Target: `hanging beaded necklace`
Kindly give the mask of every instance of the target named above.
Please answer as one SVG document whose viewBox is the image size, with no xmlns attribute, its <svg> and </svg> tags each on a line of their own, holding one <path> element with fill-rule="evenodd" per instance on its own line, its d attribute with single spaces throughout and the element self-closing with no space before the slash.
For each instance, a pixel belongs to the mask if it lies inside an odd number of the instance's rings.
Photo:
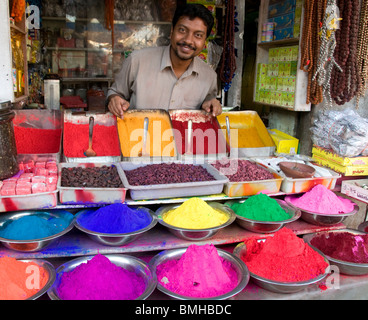
<svg viewBox="0 0 368 320">
<path fill-rule="evenodd" d="M 335 60 L 341 68 L 341 70 L 335 69 L 332 71 L 330 84 L 331 86 L 331 96 L 334 102 L 339 105 L 342 105 L 351 100 L 356 95 L 359 90 L 357 55 L 357 44 L 359 28 L 359 13 L 360 7 L 359 0 L 351 0 L 347 1 L 343 0 L 338 0 L 342 21 L 340 25 L 340 29 L 336 31 L 336 47 L 334 55 Z"/>
<path fill-rule="evenodd" d="M 361 3 L 360 21 L 359 26 L 359 31 L 357 45 L 357 61 L 358 75 L 359 89 L 357 92 L 357 99 L 356 106 L 358 109 L 360 97 L 364 96 L 365 92 L 367 88 L 368 68 L 368 0 L 362 0 Z"/>
<path fill-rule="evenodd" d="M 336 46 L 336 41 L 335 32 L 338 27 L 338 21 L 340 20 L 338 12 L 339 12 L 337 5 L 335 0 L 328 0 L 324 17 L 322 24 L 320 35 L 321 42 L 320 46 L 320 50 L 317 63 L 317 69 L 313 76 L 312 81 L 314 81 L 317 79 L 319 85 L 322 85 L 323 89 L 323 95 L 326 101 L 327 106 L 332 106 L 332 100 L 330 92 L 330 79 L 334 66 L 342 72 L 342 70 L 336 61 L 334 57 L 334 53 Z"/>
<path fill-rule="evenodd" d="M 328 0 L 305 0 L 304 4 L 303 27 L 302 31 L 301 52 L 301 62 L 300 69 L 308 73 L 307 94 L 306 103 L 318 104 L 323 101 L 322 86 L 315 80 L 311 80 L 317 69 L 317 58 L 319 54 L 321 40 L 318 34 L 320 30 L 320 24 L 323 19 L 326 6 Z"/>
</svg>

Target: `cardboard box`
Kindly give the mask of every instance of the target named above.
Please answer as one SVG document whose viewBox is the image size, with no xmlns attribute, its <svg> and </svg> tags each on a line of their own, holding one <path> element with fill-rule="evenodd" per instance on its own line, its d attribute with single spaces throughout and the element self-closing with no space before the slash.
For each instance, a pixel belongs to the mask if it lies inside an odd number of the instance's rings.
<svg viewBox="0 0 368 320">
<path fill-rule="evenodd" d="M 368 186 L 368 179 L 358 179 L 356 180 L 343 180 L 341 186 L 341 193 L 345 194 L 351 197 L 366 203 L 368 203 L 368 188 L 364 187 L 364 186 Z"/>
<path fill-rule="evenodd" d="M 282 153 L 295 154 L 298 152 L 298 148 L 299 140 L 296 138 L 276 129 L 271 129 L 267 131 L 269 131 L 270 135 L 274 142 L 276 146 L 276 150 L 278 153 Z"/>
<path fill-rule="evenodd" d="M 368 166 L 343 166 L 337 163 L 323 157 L 313 154 L 312 159 L 317 163 L 323 166 L 328 167 L 335 171 L 343 174 L 346 176 L 364 176 L 368 175 Z"/>
<path fill-rule="evenodd" d="M 312 153 L 320 157 L 321 157 L 325 158 L 342 166 L 368 166 L 368 157 L 361 156 L 353 157 L 343 157 L 338 155 L 332 150 L 322 148 L 317 146 L 313 146 L 312 151 Z"/>
</svg>

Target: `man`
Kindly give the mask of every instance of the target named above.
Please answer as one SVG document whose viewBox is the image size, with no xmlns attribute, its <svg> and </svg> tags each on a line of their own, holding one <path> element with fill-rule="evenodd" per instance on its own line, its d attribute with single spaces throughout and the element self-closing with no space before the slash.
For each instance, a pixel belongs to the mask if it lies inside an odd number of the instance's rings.
<svg viewBox="0 0 368 320">
<path fill-rule="evenodd" d="M 115 82 L 109 89 L 107 97 L 109 110 L 118 117 L 123 118 L 124 114 L 129 108 L 144 109 L 203 109 L 214 116 L 221 114 L 222 110 L 220 102 L 216 99 L 217 89 L 217 75 L 215 71 L 197 56 L 204 48 L 206 39 L 210 35 L 214 22 L 213 16 L 205 6 L 198 4 L 189 4 L 178 7 L 173 18 L 169 46 L 161 47 L 147 48 L 135 51 L 125 60 L 121 69 L 115 76 Z"/>
</svg>

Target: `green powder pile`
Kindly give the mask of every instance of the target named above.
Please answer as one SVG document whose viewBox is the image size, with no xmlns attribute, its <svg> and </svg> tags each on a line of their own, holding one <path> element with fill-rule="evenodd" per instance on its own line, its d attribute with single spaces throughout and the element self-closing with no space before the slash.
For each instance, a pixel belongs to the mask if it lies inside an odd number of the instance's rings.
<svg viewBox="0 0 368 320">
<path fill-rule="evenodd" d="M 252 196 L 242 203 L 235 203 L 230 206 L 233 211 L 238 215 L 245 218 L 258 221 L 281 221 L 290 219 L 290 215 L 279 205 L 277 201 L 264 194 L 260 193 L 260 194 Z"/>
</svg>

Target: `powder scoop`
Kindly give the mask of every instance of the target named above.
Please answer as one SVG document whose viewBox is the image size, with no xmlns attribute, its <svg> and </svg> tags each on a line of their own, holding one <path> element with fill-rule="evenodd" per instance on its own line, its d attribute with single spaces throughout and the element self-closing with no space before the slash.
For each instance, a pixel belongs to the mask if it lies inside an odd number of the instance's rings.
<svg viewBox="0 0 368 320">
<path fill-rule="evenodd" d="M 94 157 L 96 156 L 96 152 L 92 149 L 92 142 L 93 132 L 94 122 L 94 118 L 92 115 L 89 119 L 89 145 L 88 149 L 84 152 L 84 155 L 87 157 Z"/>
</svg>

